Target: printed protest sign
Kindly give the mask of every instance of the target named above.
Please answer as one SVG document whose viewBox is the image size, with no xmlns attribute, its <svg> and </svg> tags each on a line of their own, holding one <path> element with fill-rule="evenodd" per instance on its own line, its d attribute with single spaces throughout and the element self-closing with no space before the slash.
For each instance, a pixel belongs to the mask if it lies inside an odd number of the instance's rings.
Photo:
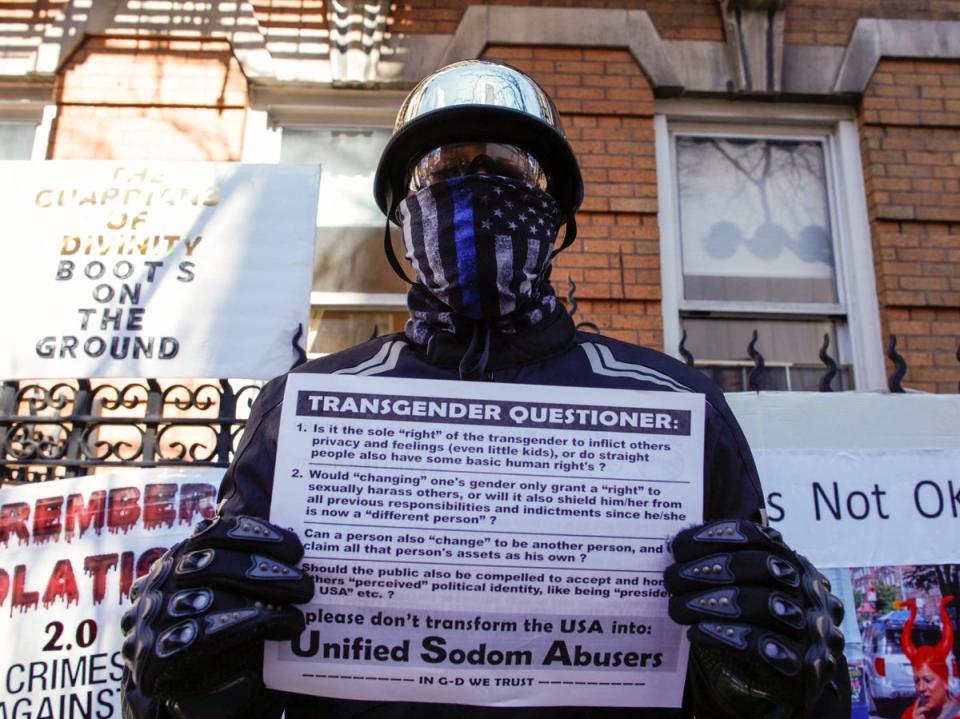
<svg viewBox="0 0 960 719">
<path fill-rule="evenodd" d="M 129 604 L 130 587 L 168 547 L 188 535 L 192 524 L 214 513 L 216 490 L 223 470 L 156 470 L 90 476 L 0 489 L 0 717 L 94 717 L 116 719 L 120 717 L 120 680 L 122 672 L 120 617 Z"/>
<path fill-rule="evenodd" d="M 335 697 L 509 705 L 680 706 L 688 650 L 680 627 L 668 621 L 661 572 L 670 562 L 665 540 L 702 516 L 704 399 L 700 395 L 302 374 L 287 379 L 270 520 L 299 532 L 307 550 L 302 565 L 317 583 L 314 601 L 306 607 L 307 629 L 296 641 L 266 645 L 265 681 L 274 688 Z"/>
<path fill-rule="evenodd" d="M 0 302 L 11 310 L 0 314 L 0 330 L 6 350 L 0 355 L 0 378 L 119 377 L 205 377 L 268 378 L 286 371 L 297 358 L 292 342 L 298 327 L 306 328 L 320 168 L 302 165 L 245 165 L 221 163 L 156 163 L 137 165 L 102 162 L 6 162 L 0 172 L 0 213 L 11 230 L 0 235 Z"/>
<path fill-rule="evenodd" d="M 767 496 L 768 512 L 771 522 L 794 548 L 808 556 L 819 567 L 854 567 L 874 565 L 904 565 L 960 562 L 960 553 L 956 542 L 943 541 L 945 537 L 957 537 L 960 526 L 960 450 L 938 449 L 857 450 L 769 449 L 754 452 Z"/>
<path fill-rule="evenodd" d="M 942 596 L 960 596 L 960 553 L 955 539 L 960 515 L 960 487 L 955 470 L 960 464 L 960 397 L 945 395 L 883 395 L 864 393 L 748 393 L 727 395 L 754 451 L 766 495 L 770 520 L 790 544 L 809 557 L 830 580 L 834 592 L 845 603 L 843 629 L 852 689 L 852 719 L 901 715 L 916 696 L 912 667 L 900 644 L 910 601 L 920 608 L 916 641 L 932 645 L 945 629 L 937 611 Z M 955 653 L 949 692 L 960 693 Z"/>
<path fill-rule="evenodd" d="M 770 521 L 792 545 L 829 577 L 835 594 L 845 603 L 846 615 L 842 626 L 853 689 L 853 718 L 866 718 L 869 706 L 885 707 L 897 716 L 916 695 L 911 665 L 899 642 L 909 613 L 901 603 L 912 600 L 922 608 L 917 640 L 934 645 L 943 628 L 937 609 L 943 596 L 960 596 L 960 550 L 955 540 L 960 524 L 960 481 L 957 477 L 960 449 L 770 449 L 754 451 L 766 493 Z M 954 676 L 950 682 L 952 692 L 960 691 L 960 679 Z"/>
</svg>

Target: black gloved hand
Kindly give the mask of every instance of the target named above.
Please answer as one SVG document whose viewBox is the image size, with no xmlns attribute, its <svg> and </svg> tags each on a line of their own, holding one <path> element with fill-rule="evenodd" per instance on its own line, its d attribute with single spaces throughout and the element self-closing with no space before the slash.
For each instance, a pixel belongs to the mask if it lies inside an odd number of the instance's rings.
<svg viewBox="0 0 960 719">
<path fill-rule="evenodd" d="M 692 625 L 688 633 L 699 665 L 694 674 L 714 686 L 702 688 L 727 702 L 742 696 L 741 708 L 731 714 L 745 717 L 744 710 L 757 717 L 756 709 L 768 707 L 761 716 L 790 716 L 794 709 L 813 706 L 825 688 L 836 680 L 840 686 L 850 681 L 838 673 L 838 666 L 846 671 L 842 656 L 845 639 L 837 627 L 843 618 L 842 602 L 830 592 L 830 584 L 806 559 L 789 548 L 777 531 L 746 520 L 722 520 L 681 531 L 670 545 L 677 562 L 665 571 L 665 587 L 670 594 L 669 615 L 677 623 Z M 834 684 L 833 690 L 841 695 L 843 689 Z"/>
<path fill-rule="evenodd" d="M 216 717 L 257 716 L 257 698 L 263 691 L 259 668 L 264 639 L 288 640 L 296 637 L 304 630 L 304 615 L 291 604 L 308 602 L 314 594 L 313 581 L 294 566 L 303 555 L 303 546 L 295 534 L 257 518 L 242 516 L 200 521 L 189 539 L 170 548 L 131 589 L 132 605 L 122 618 L 121 628 L 125 636 L 122 652 L 127 668 L 124 680 L 125 716 L 164 716 L 162 709 L 177 717 Z M 144 707 L 137 715 L 136 704 Z"/>
</svg>

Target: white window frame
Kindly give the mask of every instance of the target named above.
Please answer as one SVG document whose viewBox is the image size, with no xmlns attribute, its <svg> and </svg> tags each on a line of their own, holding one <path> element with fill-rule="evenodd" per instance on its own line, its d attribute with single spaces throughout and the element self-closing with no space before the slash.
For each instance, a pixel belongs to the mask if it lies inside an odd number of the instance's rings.
<svg viewBox="0 0 960 719">
<path fill-rule="evenodd" d="M 280 162 L 283 128 L 303 128 L 391 129 L 406 93 L 395 91 L 372 92 L 368 91 L 282 88 L 254 88 L 247 114 L 244 133 L 245 137 L 241 161 L 246 162 L 275 164 Z M 313 291 L 311 295 L 311 308 L 339 311 L 378 312 L 387 311 L 406 312 L 406 293 L 322 292 Z"/>
<path fill-rule="evenodd" d="M 860 141 L 854 110 L 846 107 L 716 101 L 656 100 L 654 120 L 658 182 L 663 327 L 665 352 L 678 358 L 681 333 L 681 312 L 691 310 L 746 314 L 845 316 L 847 343 L 857 391 L 885 391 L 886 387 L 878 301 L 860 151 Z M 674 138 L 676 134 L 791 139 L 818 139 L 824 143 L 828 194 L 835 253 L 835 270 L 839 303 L 833 304 L 700 301 L 682 300 L 682 268 Z"/>
<path fill-rule="evenodd" d="M 46 161 L 52 125 L 57 115 L 57 105 L 41 101 L 25 99 L 0 92 L 0 123 L 11 123 L 34 124 L 35 128 L 29 161 Z"/>
</svg>

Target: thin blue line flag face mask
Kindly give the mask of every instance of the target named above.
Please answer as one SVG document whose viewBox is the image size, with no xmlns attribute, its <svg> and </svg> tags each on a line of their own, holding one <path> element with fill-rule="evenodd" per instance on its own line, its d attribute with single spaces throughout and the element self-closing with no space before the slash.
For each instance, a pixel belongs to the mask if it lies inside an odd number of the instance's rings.
<svg viewBox="0 0 960 719">
<path fill-rule="evenodd" d="M 397 209 L 407 256 L 415 271 L 419 282 L 435 297 L 457 314 L 476 319 L 503 317 L 523 308 L 539 289 L 560 223 L 559 204 L 546 192 L 513 179 L 489 174 L 471 174 L 430 185 L 400 203 Z"/>
</svg>

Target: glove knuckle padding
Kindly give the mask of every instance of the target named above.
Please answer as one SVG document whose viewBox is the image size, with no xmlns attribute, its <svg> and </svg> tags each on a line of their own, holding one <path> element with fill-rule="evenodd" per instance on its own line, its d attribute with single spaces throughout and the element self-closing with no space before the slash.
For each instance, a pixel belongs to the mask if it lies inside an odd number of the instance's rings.
<svg viewBox="0 0 960 719">
<path fill-rule="evenodd" d="M 670 594 L 669 615 L 679 623 L 692 625 L 688 635 L 694 644 L 742 658 L 744 671 L 771 684 L 770 675 L 792 680 L 775 691 L 782 696 L 785 688 L 797 703 L 814 699 L 835 676 L 844 643 L 842 634 L 837 627 L 843 616 L 842 602 L 830 593 L 829 583 L 806 559 L 789 548 L 777 531 L 745 520 L 721 520 L 681 531 L 670 545 L 677 562 L 665 571 L 665 586 Z M 749 677 L 740 677 L 749 686 Z"/>
<path fill-rule="evenodd" d="M 294 566 L 304 553 L 297 535 L 256 518 L 242 516 L 207 520 L 198 524 L 191 538 L 172 547 L 154 564 L 131 595 L 133 603 L 120 622 L 125 637 L 121 651 L 133 682 L 142 696 L 174 697 L 208 685 L 215 686 L 252 659 L 249 653 L 237 649 L 246 646 L 258 651 L 262 639 L 288 639 L 297 636 L 304 628 L 303 614 L 291 604 L 309 601 L 313 595 L 312 581 Z M 217 655 L 217 662 L 204 661 Z"/>
</svg>

